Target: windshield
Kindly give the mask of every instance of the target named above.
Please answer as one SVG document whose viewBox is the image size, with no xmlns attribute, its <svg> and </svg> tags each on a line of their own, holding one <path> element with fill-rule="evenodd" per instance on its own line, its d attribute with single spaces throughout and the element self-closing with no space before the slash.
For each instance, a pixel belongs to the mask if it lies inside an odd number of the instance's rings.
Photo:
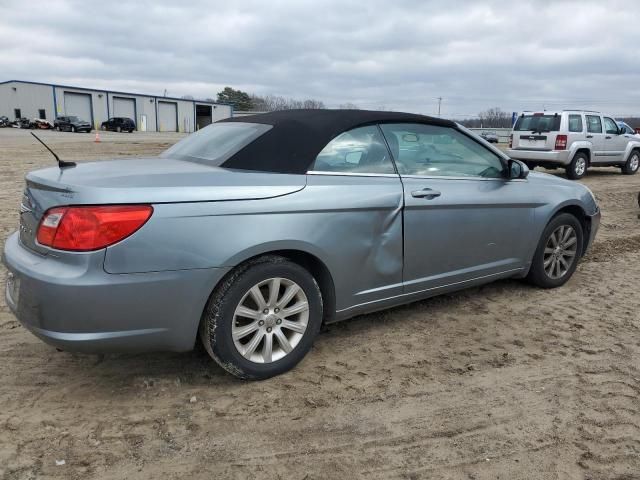
<svg viewBox="0 0 640 480">
<path fill-rule="evenodd" d="M 75 122 L 73 121 L 79 121 L 78 117 L 76 116 L 71 116 L 67 117 L 69 121 Z"/>
<path fill-rule="evenodd" d="M 213 166 L 219 166 L 233 155 L 257 138 L 272 128 L 272 125 L 237 122 L 222 122 L 210 125 L 190 135 L 162 153 L 160 157 L 167 157 L 193 161 Z"/>
<path fill-rule="evenodd" d="M 519 116 L 514 127 L 514 131 L 550 132 L 553 131 L 558 131 L 560 127 L 560 115 L 529 114 L 524 114 Z"/>
</svg>

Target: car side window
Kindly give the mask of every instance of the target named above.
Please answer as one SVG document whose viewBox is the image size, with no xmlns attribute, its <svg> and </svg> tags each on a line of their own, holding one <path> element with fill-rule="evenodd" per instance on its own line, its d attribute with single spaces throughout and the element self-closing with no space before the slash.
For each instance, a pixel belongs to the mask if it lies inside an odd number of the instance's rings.
<svg viewBox="0 0 640 480">
<path fill-rule="evenodd" d="M 587 127 L 587 131 L 590 133 L 602 133 L 602 124 L 601 120 L 599 116 L 590 115 L 586 115 Z"/>
<path fill-rule="evenodd" d="M 605 130 L 607 134 L 618 134 L 619 129 L 616 123 L 613 119 L 606 117 L 604 117 L 604 122 Z"/>
<path fill-rule="evenodd" d="M 487 148 L 455 128 L 423 124 L 382 124 L 381 128 L 389 145 L 399 173 L 403 175 L 499 178 L 503 177 L 504 166 L 499 156 Z"/>
<path fill-rule="evenodd" d="M 377 126 L 367 126 L 353 129 L 342 133 L 329 142 L 317 156 L 310 170 L 315 171 L 343 173 L 357 173 L 394 174 L 395 170 L 383 138 Z"/>
<path fill-rule="evenodd" d="M 583 127 L 582 116 L 578 114 L 578 115 L 574 114 L 570 114 L 569 117 L 569 132 L 581 132 L 583 131 Z"/>
</svg>

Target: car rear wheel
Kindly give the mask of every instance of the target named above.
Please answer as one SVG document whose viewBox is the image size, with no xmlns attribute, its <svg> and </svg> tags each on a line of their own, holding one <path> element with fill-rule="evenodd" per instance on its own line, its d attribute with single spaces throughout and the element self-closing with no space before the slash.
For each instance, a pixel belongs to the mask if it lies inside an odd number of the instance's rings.
<svg viewBox="0 0 640 480">
<path fill-rule="evenodd" d="M 119 134 L 121 132 L 121 128 L 119 125 L 116 129 L 116 130 Z"/>
<path fill-rule="evenodd" d="M 629 158 L 625 164 L 622 168 L 622 173 L 627 175 L 631 175 L 635 174 L 638 170 L 640 166 L 640 152 L 634 150 L 629 157 Z"/>
<path fill-rule="evenodd" d="M 286 372 L 295 366 L 308 352 L 320 328 L 322 317 L 322 300 L 320 290 L 313 276 L 302 267 L 282 257 L 270 256 L 257 259 L 233 271 L 212 294 L 200 325 L 200 336 L 206 350 L 219 365 L 231 374 L 244 379 L 265 379 Z"/>
<path fill-rule="evenodd" d="M 543 288 L 557 288 L 567 282 L 574 272 L 582 254 L 583 244 L 583 233 L 582 226 L 575 216 L 567 213 L 562 213 L 552 219 L 544 230 L 533 258 L 531 267 L 527 278 L 532 283 Z"/>
<path fill-rule="evenodd" d="M 583 153 L 577 153 L 573 158 L 571 162 L 567 167 L 566 172 L 568 178 L 575 180 L 582 178 L 586 173 L 588 165 L 588 160 L 587 156 Z"/>
<path fill-rule="evenodd" d="M 73 134 L 74 133 L 76 132 L 76 128 L 73 126 L 71 126 L 70 130 Z"/>
</svg>

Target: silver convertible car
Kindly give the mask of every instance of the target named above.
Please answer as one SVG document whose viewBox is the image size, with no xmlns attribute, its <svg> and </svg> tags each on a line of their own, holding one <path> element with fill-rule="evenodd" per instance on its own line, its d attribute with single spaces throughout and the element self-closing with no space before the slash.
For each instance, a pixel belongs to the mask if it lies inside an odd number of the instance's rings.
<svg viewBox="0 0 640 480">
<path fill-rule="evenodd" d="M 414 114 L 347 110 L 310 110 L 281 112 L 224 120 L 190 135 L 157 157 L 61 165 L 28 173 L 20 213 L 20 230 L 6 240 L 3 260 L 9 271 L 6 292 L 7 303 L 23 325 L 44 341 L 64 350 L 91 352 L 170 350 L 192 350 L 199 336 L 209 354 L 227 371 L 241 378 L 260 379 L 283 373 L 297 364 L 309 350 L 323 324 L 504 278 L 524 278 L 543 288 L 559 287 L 571 277 L 579 261 L 594 240 L 601 214 L 592 193 L 585 186 L 548 175 L 528 172 L 526 167 L 453 122 Z"/>
</svg>

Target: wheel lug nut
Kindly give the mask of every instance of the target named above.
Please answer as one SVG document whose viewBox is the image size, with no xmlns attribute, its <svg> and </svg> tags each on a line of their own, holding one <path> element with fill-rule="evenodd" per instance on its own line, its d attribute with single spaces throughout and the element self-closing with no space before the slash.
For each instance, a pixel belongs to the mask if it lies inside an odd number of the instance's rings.
<svg viewBox="0 0 640 480">
<path fill-rule="evenodd" d="M 276 324 L 280 325 L 282 322 L 282 320 L 281 319 L 277 319 L 276 322 Z"/>
<path fill-rule="evenodd" d="M 262 320 L 261 320 L 257 323 L 259 323 L 259 326 L 263 326 L 265 322 Z"/>
<path fill-rule="evenodd" d="M 269 312 L 269 310 L 265 308 L 263 311 L 264 314 L 268 314 Z"/>
<path fill-rule="evenodd" d="M 267 333 L 268 331 L 270 333 L 272 330 L 271 326 L 270 328 L 269 326 L 267 329 Z"/>
<path fill-rule="evenodd" d="M 276 313 L 277 313 L 281 310 L 279 308 L 275 308 L 274 311 Z"/>
</svg>

